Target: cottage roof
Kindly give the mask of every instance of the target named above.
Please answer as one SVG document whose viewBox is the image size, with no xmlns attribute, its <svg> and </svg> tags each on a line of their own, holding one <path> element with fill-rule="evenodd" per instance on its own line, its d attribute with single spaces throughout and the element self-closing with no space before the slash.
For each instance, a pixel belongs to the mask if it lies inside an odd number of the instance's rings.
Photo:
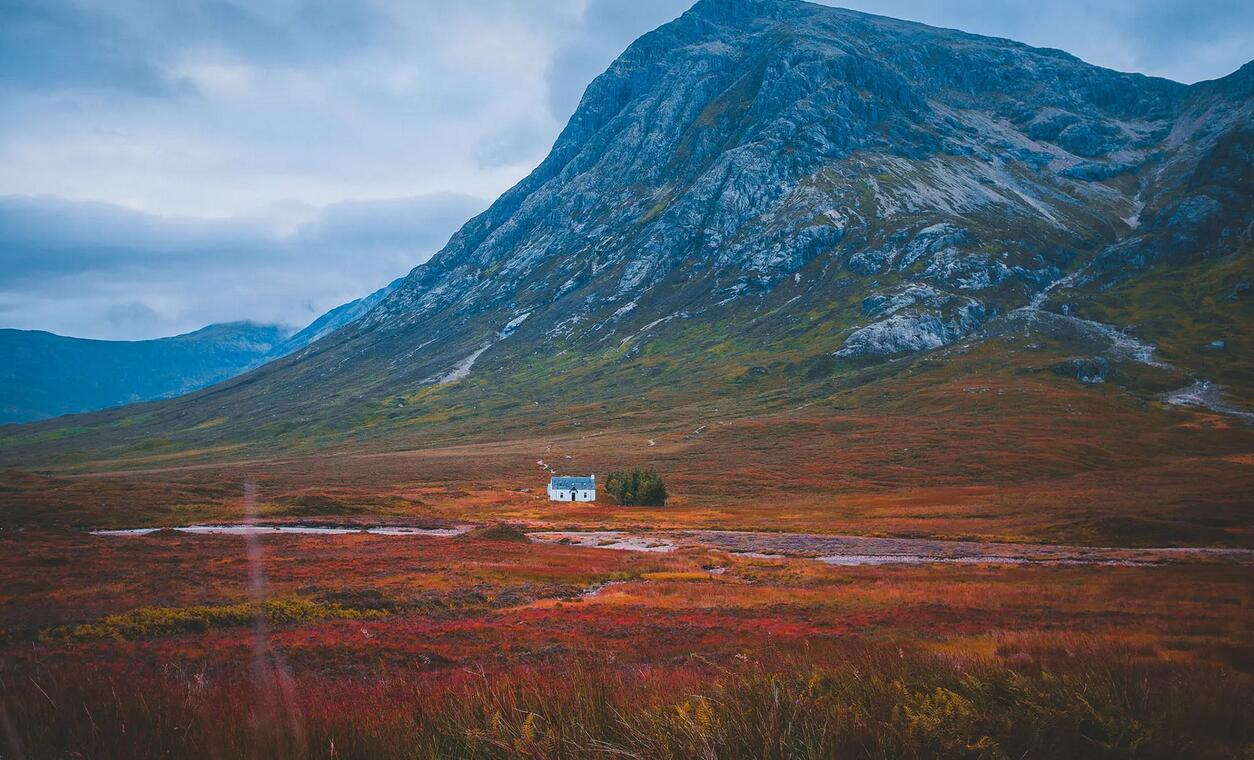
<svg viewBox="0 0 1254 760">
<path fill-rule="evenodd" d="M 550 483 L 550 488 L 554 489 L 569 490 L 595 490 L 595 477 L 552 476 Z"/>
</svg>

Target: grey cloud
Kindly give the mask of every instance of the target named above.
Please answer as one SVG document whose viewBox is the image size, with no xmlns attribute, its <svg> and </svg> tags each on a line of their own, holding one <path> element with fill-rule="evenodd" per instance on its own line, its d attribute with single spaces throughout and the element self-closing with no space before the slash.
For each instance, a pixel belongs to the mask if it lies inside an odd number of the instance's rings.
<svg viewBox="0 0 1254 760">
<path fill-rule="evenodd" d="M 87 337 L 138 338 L 187 331 L 211 322 L 244 319 L 300 325 L 327 309 L 370 292 L 422 262 L 441 247 L 459 226 L 487 205 L 482 199 L 453 195 L 333 204 L 286 235 L 255 219 L 198 220 L 154 216 L 106 204 L 35 198 L 0 198 L 0 307 L 6 326 L 43 329 Z"/>
<path fill-rule="evenodd" d="M 257 222 L 230 222 L 164 218 L 100 202 L 78 202 L 55 198 L 9 197 L 0 200 L 0 287 L 9 288 L 40 278 L 68 273 L 105 271 L 130 266 L 171 266 L 212 251 L 220 263 L 231 263 L 260 249 L 274 245 Z"/>
<path fill-rule="evenodd" d="M 979 34 L 1010 38 L 1036 46 L 1062 49 L 1100 66 L 1161 76 L 1188 83 L 1228 75 L 1254 56 L 1254 5 L 1246 0 L 1108 0 L 1099 3 L 1083 0 L 1043 3 L 1038 0 L 1005 0 L 991 4 L 982 0 L 843 0 L 838 4 L 857 10 L 908 19 Z"/>
<path fill-rule="evenodd" d="M 138 37 L 118 19 L 105 12 L 88 10 L 65 0 L 0 0 L 0 82 L 13 87 L 38 88 L 73 86 L 127 91 L 146 96 L 172 95 L 184 88 L 179 82 L 171 81 L 153 53 L 150 42 Z"/>
<path fill-rule="evenodd" d="M 1134 68 L 1190 82 L 1224 76 L 1254 57 L 1254 4 L 1245 0 L 1214 0 L 1202 3 L 1186 3 L 1175 0 L 1141 0 L 1132 4 L 1127 33 L 1135 54 Z"/>
<path fill-rule="evenodd" d="M 371 5 L 343 0 L 258 3 L 239 3 L 226 0 L 191 0 L 176 3 L 124 0 L 75 2 L 71 0 L 0 0 L 0 82 L 19 88 L 59 88 L 100 89 L 146 96 L 186 95 L 196 92 L 194 84 L 174 73 L 173 64 L 190 49 L 227 52 L 260 65 L 320 64 L 366 48 L 386 33 L 388 22 Z"/>
<path fill-rule="evenodd" d="M 196 36 L 255 60 L 288 63 L 337 57 L 367 48 L 386 32 L 388 21 L 369 4 L 352 0 L 309 0 L 270 4 L 229 2 L 225 0 L 205 0 L 191 5 L 190 13 L 178 13 L 167 19 L 170 28 L 196 30 Z"/>
<path fill-rule="evenodd" d="M 488 205 L 484 200 L 462 195 L 448 194 L 361 202 L 344 202 L 325 207 L 317 219 L 300 227 L 292 245 L 298 248 L 309 247 L 324 250 L 398 248 L 429 254 L 442 246 L 456 229 L 474 214 L 483 210 Z"/>
<path fill-rule="evenodd" d="M 473 157 L 480 168 L 492 168 L 517 164 L 529 160 L 533 164 L 538 164 L 543 157 L 543 152 L 550 147 L 552 136 L 546 126 L 532 122 L 517 125 L 486 135 L 478 141 L 474 147 Z"/>
<path fill-rule="evenodd" d="M 152 324 L 157 323 L 161 320 L 161 315 L 145 303 L 135 300 L 110 306 L 104 311 L 103 318 L 112 328 L 127 331 L 137 330 L 142 331 L 150 329 Z"/>
</svg>

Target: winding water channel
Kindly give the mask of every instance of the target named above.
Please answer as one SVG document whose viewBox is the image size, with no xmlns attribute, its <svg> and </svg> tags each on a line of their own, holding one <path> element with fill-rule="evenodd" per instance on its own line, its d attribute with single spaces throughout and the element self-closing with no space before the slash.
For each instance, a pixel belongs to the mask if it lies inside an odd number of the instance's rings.
<svg viewBox="0 0 1254 760">
<path fill-rule="evenodd" d="M 559 531 L 537 530 L 526 534 L 534 541 L 606 550 L 645 552 L 670 552 L 689 547 L 722 550 L 736 556 L 766 559 L 804 558 L 838 566 L 956 564 L 1141 566 L 1186 563 L 1254 565 L 1254 550 L 1231 548 L 1189 547 L 1136 548 L 1067 546 L 1063 545 L 986 542 L 747 531 L 704 530 L 662 531 Z M 204 524 L 172 528 L 176 532 L 197 535 L 339 535 L 362 534 L 399 537 L 453 537 L 468 532 L 473 526 L 464 525 L 446 528 L 419 528 L 403 526 L 221 525 Z M 162 529 L 156 528 L 92 530 L 93 535 L 118 537 L 151 535 Z"/>
</svg>

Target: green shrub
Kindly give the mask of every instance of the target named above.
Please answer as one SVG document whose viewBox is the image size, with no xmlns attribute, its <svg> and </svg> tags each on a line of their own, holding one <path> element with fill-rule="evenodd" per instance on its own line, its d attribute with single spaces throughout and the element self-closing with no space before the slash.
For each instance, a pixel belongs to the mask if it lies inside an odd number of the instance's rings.
<svg viewBox="0 0 1254 760">
<path fill-rule="evenodd" d="M 96 638 L 143 639 L 183 633 L 199 633 L 215 628 L 242 626 L 252 624 L 257 618 L 257 609 L 253 604 L 247 602 L 231 605 L 212 606 L 202 605 L 183 607 L 143 607 L 108 616 L 98 622 L 50 631 L 50 637 L 83 640 Z M 351 609 L 332 604 L 325 604 L 302 598 L 264 600 L 261 605 L 261 612 L 267 622 L 277 625 L 299 623 L 322 619 L 375 619 L 386 615 L 384 611 Z"/>
<path fill-rule="evenodd" d="M 667 498 L 667 489 L 660 475 L 652 469 L 637 469 L 613 472 L 607 476 L 605 488 L 621 505 L 664 506 Z"/>
</svg>

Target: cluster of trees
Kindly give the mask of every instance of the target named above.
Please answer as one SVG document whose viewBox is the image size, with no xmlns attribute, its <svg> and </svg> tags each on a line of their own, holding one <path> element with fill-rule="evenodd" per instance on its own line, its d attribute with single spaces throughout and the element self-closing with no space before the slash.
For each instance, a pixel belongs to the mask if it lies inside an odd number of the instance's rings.
<svg viewBox="0 0 1254 760">
<path fill-rule="evenodd" d="M 636 469 L 609 473 L 605 482 L 605 488 L 621 505 L 664 506 L 667 498 L 666 486 L 661 477 L 654 469 Z"/>
</svg>

